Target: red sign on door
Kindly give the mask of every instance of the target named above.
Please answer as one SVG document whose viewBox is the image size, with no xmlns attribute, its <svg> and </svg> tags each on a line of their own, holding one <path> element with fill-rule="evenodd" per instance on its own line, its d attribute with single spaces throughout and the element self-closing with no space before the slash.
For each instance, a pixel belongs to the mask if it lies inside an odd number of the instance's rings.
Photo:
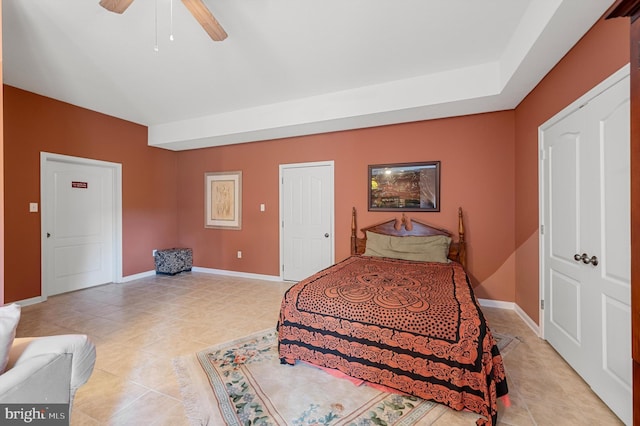
<svg viewBox="0 0 640 426">
<path fill-rule="evenodd" d="M 71 184 L 72 188 L 78 188 L 87 189 L 88 187 L 88 182 L 71 181 L 73 182 Z"/>
</svg>

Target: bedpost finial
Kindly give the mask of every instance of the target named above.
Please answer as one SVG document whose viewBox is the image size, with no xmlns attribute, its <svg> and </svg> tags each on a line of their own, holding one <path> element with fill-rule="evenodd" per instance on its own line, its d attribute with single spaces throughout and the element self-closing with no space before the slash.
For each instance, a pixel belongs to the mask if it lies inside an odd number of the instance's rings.
<svg viewBox="0 0 640 426">
<path fill-rule="evenodd" d="M 356 227 L 357 229 L 356 222 L 356 208 L 354 207 L 352 207 L 352 220 L 351 222 L 352 234 L 355 235 Z"/>
<path fill-rule="evenodd" d="M 407 231 L 411 231 L 413 227 L 411 219 L 406 216 L 403 213 L 403 221 L 405 228 Z"/>
<path fill-rule="evenodd" d="M 352 206 L 351 234 L 351 255 L 353 255 L 357 253 L 357 234 L 356 213 L 356 208 Z"/>
<path fill-rule="evenodd" d="M 466 255 L 465 230 L 464 231 L 463 215 L 462 208 L 460 207 L 458 208 L 459 228 L 459 240 L 458 242 L 459 246 L 458 259 L 465 269 L 467 268 Z"/>
</svg>

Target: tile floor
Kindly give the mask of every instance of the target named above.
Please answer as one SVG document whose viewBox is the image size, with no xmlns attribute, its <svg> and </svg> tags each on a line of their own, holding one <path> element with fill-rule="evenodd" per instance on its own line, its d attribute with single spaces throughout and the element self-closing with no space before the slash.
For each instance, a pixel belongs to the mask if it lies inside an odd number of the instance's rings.
<svg viewBox="0 0 640 426">
<path fill-rule="evenodd" d="M 51 297 L 45 302 L 24 307 L 17 333 L 19 337 L 74 333 L 88 334 L 97 345 L 97 359 L 95 369 L 88 383 L 78 391 L 73 408 L 71 425 L 165 425 L 178 426 L 186 424 L 179 390 L 172 366 L 172 358 L 251 333 L 275 326 L 281 297 L 290 284 L 221 276 L 192 272 L 173 276 L 155 276 L 121 284 L 111 284 Z M 492 330 L 517 336 L 520 341 L 505 357 L 512 404 L 510 408 L 500 407 L 499 424 L 506 425 L 615 425 L 622 424 L 550 346 L 536 336 L 514 312 L 487 307 L 484 311 Z M 434 424 L 438 426 L 473 425 L 478 415 L 447 410 Z"/>
</svg>

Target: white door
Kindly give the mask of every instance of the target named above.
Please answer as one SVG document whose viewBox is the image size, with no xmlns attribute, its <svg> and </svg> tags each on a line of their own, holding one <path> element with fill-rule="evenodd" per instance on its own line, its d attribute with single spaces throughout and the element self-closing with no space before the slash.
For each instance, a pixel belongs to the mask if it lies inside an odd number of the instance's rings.
<svg viewBox="0 0 640 426">
<path fill-rule="evenodd" d="M 114 241 L 115 237 L 114 168 L 102 165 L 62 160 L 49 159 L 43 162 L 42 171 L 42 219 L 43 245 L 42 249 L 43 279 L 43 296 L 52 295 L 80 289 L 115 281 Z"/>
<path fill-rule="evenodd" d="M 617 74 L 605 82 L 606 90 L 599 86 L 585 104 L 548 126 L 543 126 L 542 140 L 543 158 L 542 221 L 544 228 L 542 239 L 543 263 L 544 337 L 585 380 L 606 404 L 627 424 L 631 424 L 632 408 L 632 381 L 630 294 L 630 123 L 629 80 L 628 76 Z"/>
<path fill-rule="evenodd" d="M 281 195 L 282 275 L 284 280 L 293 281 L 299 281 L 333 264 L 334 260 L 333 215 L 333 198 L 334 194 L 333 179 L 333 162 L 294 164 L 281 166 Z"/>
</svg>

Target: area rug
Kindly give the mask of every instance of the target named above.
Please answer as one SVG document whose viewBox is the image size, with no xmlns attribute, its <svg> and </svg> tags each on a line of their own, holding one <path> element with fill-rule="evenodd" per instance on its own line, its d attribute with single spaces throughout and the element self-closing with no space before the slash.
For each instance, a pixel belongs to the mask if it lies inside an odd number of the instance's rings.
<svg viewBox="0 0 640 426">
<path fill-rule="evenodd" d="M 186 413 L 191 425 L 216 425 L 245 426 L 252 425 L 315 426 L 326 425 L 337 426 L 390 425 L 405 426 L 430 424 L 443 414 L 448 408 L 442 405 L 407 395 L 396 394 L 334 376 L 318 368 L 302 363 L 293 366 L 280 364 L 277 349 L 277 334 L 274 328 L 206 349 L 198 353 L 174 359 L 174 367 L 179 381 Z M 510 351 L 518 340 L 508 336 L 494 333 L 500 350 Z"/>
</svg>

